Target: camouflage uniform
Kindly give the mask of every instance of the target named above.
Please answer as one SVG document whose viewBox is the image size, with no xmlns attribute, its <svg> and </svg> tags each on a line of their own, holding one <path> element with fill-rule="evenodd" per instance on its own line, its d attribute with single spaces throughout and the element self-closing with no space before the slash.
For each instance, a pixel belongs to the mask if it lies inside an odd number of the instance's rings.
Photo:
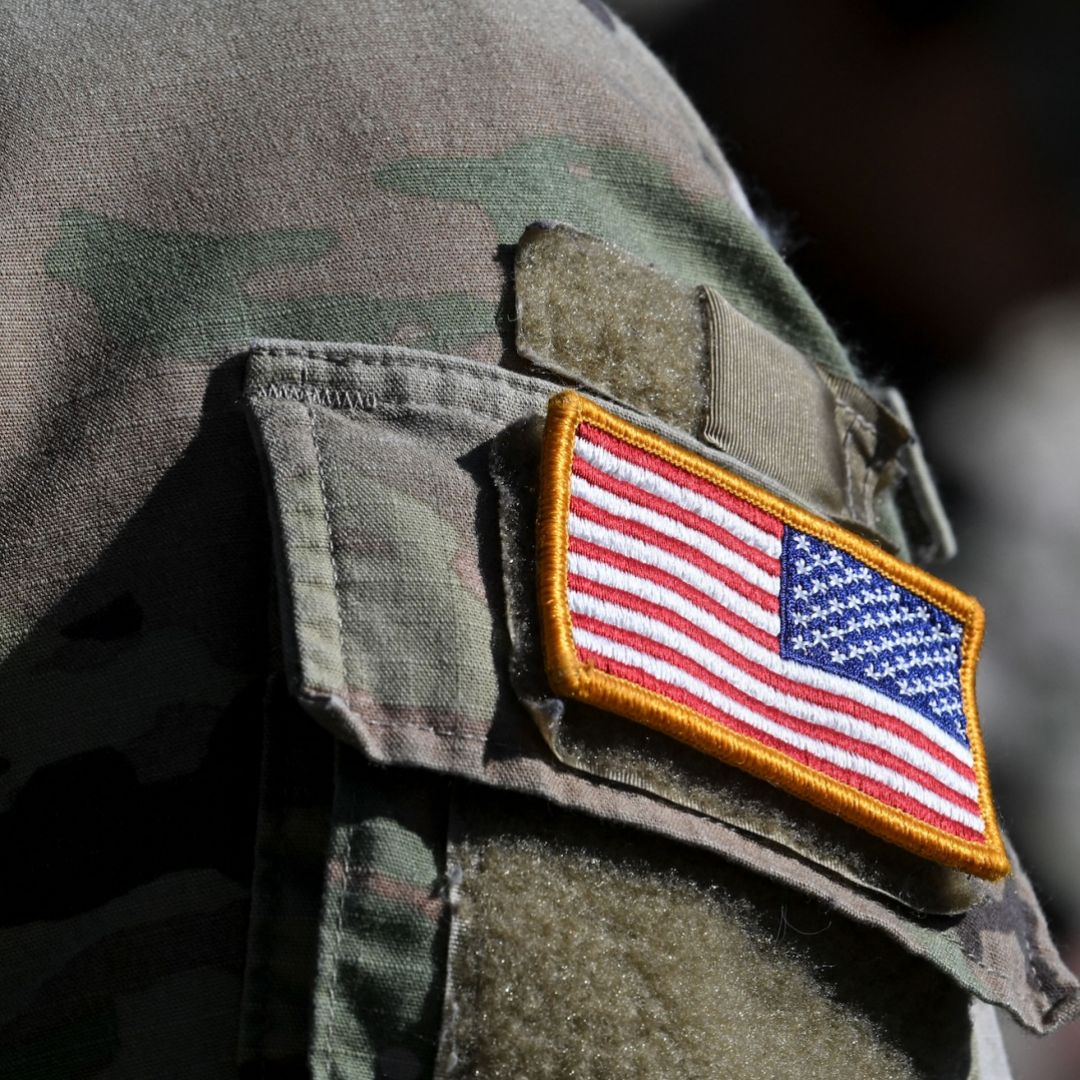
<svg viewBox="0 0 1080 1080">
<path fill-rule="evenodd" d="M 1077 1012 L 1077 986 L 1057 955 L 1022 870 L 993 887 L 929 869 L 740 777 L 646 739 L 629 772 L 619 758 L 633 738 L 606 718 L 545 732 L 527 712 L 521 688 L 529 679 L 528 538 L 530 424 L 566 376 L 517 349 L 512 249 L 531 222 L 561 220 L 652 266 L 659 279 L 710 286 L 744 317 L 842 379 L 853 375 L 843 347 L 757 227 L 714 141 L 658 64 L 601 3 L 237 3 L 3 4 L 0 191 L 4 221 L 0 660 L 3 998 L 0 1075 L 18 1077 L 309 1075 L 318 1077 L 726 1075 L 949 1076 L 994 1075 L 992 1038 L 972 998 L 1004 1006 L 1033 1031 L 1048 1030 Z M 908 542 L 888 496 L 875 507 L 881 535 L 902 551 Z"/>
</svg>

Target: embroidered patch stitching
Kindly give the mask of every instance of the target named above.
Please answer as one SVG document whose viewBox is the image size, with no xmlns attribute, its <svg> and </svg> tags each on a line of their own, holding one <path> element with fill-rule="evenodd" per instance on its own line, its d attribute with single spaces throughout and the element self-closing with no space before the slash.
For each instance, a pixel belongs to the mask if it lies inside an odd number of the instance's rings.
<svg viewBox="0 0 1080 1080">
<path fill-rule="evenodd" d="M 753 773 L 902 847 L 986 878 L 1000 877 L 1010 869 L 993 809 L 974 696 L 974 671 L 983 631 L 983 613 L 976 600 L 836 525 L 803 510 L 699 456 L 619 418 L 572 391 L 551 399 L 545 433 L 539 523 L 539 588 L 546 669 L 555 691 L 653 727 Z"/>
</svg>

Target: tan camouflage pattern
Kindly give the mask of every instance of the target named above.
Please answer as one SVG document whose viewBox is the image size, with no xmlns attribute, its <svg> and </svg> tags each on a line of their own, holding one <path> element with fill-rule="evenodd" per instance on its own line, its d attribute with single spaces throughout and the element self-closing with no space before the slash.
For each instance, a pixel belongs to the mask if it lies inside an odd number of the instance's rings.
<svg viewBox="0 0 1080 1080">
<path fill-rule="evenodd" d="M 440 977 L 437 921 L 417 898 L 439 873 L 439 779 L 430 780 L 431 813 L 420 821 L 344 804 L 333 739 L 316 727 L 273 750 L 285 723 L 302 722 L 276 688 L 276 638 L 317 614 L 287 610 L 281 625 L 271 590 L 276 566 L 262 477 L 240 401 L 250 340 L 265 337 L 398 343 L 512 368 L 507 249 L 530 221 L 556 216 L 688 281 L 711 284 L 745 314 L 835 371 L 851 371 L 835 335 L 756 227 L 717 146 L 659 64 L 598 1 L 353 4 L 341 0 L 0 2 L 0 351 L 5 399 L 0 414 L 0 864 L 4 885 L 0 915 L 0 1075 L 23 1078 L 304 1076 L 339 939 L 327 937 L 329 912 L 357 913 L 341 930 L 353 1016 L 340 1019 L 341 1063 L 323 1058 L 327 1076 L 405 1075 L 423 1068 L 435 1013 L 425 1004 Z M 370 719 L 430 725 L 465 763 L 496 715 L 516 719 L 508 684 L 493 678 L 491 642 L 474 637 L 493 610 L 499 583 L 468 559 L 483 462 L 465 461 L 473 504 L 452 504 L 450 491 L 417 484 L 419 469 L 445 475 L 447 444 L 436 440 L 403 470 L 386 442 L 367 469 L 381 509 L 357 522 L 348 544 L 395 543 L 391 526 L 431 536 L 429 567 L 451 566 L 427 642 L 471 642 L 460 669 L 431 673 L 405 696 L 386 684 L 345 686 Z M 983 925 L 909 923 L 886 911 L 865 917 L 954 974 L 965 988 L 1006 1001 L 1036 1028 L 1066 1016 L 1074 1001 L 1022 878 L 1016 879 L 1032 933 L 1018 936 L 1013 916 L 991 908 Z M 417 956 L 396 1023 L 366 1026 L 358 941 L 379 952 L 368 920 L 375 893 L 416 930 Z M 855 892 L 780 854 L 761 867 L 847 909 L 860 907 Z M 372 874 L 344 872 L 342 854 L 378 834 Z M 746 840 L 734 834 L 699 846 L 749 864 Z M 643 827 L 671 834 L 664 807 L 637 795 Z M 299 456 L 295 513 L 319 508 Z M 354 421 L 320 405 L 317 422 L 339 435 Z M 410 644 L 388 624 L 374 642 L 382 649 Z M 537 771 L 544 749 L 535 735 L 522 760 Z M 501 382 L 491 393 L 516 414 L 521 403 Z M 1040 979 L 1041 997 L 1014 971 L 1026 962 Z M 376 869 L 402 885 L 373 893 Z M 452 437 L 464 446 L 477 435 L 468 425 Z M 369 534 L 380 513 L 388 532 Z"/>
</svg>

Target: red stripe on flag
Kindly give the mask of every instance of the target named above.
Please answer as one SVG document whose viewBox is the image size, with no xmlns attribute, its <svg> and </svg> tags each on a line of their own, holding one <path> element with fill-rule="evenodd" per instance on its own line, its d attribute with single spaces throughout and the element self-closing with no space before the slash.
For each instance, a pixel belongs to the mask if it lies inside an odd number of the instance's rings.
<svg viewBox="0 0 1080 1080">
<path fill-rule="evenodd" d="M 601 446 L 616 456 L 655 473 L 682 487 L 692 490 L 734 513 L 763 531 L 778 538 L 782 536 L 784 527 L 782 521 L 709 482 L 648 452 L 634 447 L 584 421 L 578 425 L 577 432 L 579 436 L 594 444 Z"/>
<path fill-rule="evenodd" d="M 666 553 L 690 563 L 763 609 L 776 614 L 780 609 L 779 596 L 774 596 L 748 581 L 736 572 L 710 558 L 691 546 L 667 536 L 641 524 L 605 511 L 579 496 L 573 496 L 570 501 L 570 513 L 660 549 Z"/>
<path fill-rule="evenodd" d="M 810 753 L 788 745 L 739 721 L 681 688 L 672 686 L 641 669 L 603 656 L 588 650 L 581 650 L 583 658 L 606 672 L 680 703 L 714 720 L 731 730 L 780 751 L 786 756 L 863 792 L 886 804 L 903 811 L 948 833 L 976 843 L 985 843 L 985 836 L 866 776 L 846 770 Z"/>
</svg>

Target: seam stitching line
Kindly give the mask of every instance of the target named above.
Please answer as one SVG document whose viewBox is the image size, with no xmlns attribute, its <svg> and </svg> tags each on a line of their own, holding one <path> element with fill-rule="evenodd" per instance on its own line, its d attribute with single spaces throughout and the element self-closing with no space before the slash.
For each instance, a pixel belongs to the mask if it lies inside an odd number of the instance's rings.
<svg viewBox="0 0 1080 1080">
<path fill-rule="evenodd" d="M 308 399 L 307 408 L 313 447 L 316 461 L 316 470 L 327 535 L 328 551 L 331 567 L 335 616 L 338 635 L 337 652 L 346 691 L 350 684 L 350 676 L 344 643 L 345 637 L 341 606 L 341 594 L 337 564 L 336 547 L 328 497 L 325 482 L 324 469 L 317 428 L 313 403 Z M 306 363 L 301 372 L 302 383 L 306 376 Z"/>
<path fill-rule="evenodd" d="M 334 941 L 332 958 L 333 970 L 328 991 L 328 1014 L 325 1044 L 323 1050 L 324 1066 L 329 1074 L 333 1049 L 333 1035 L 337 1008 L 336 993 L 340 969 L 337 959 L 340 955 L 343 933 L 344 911 L 349 885 L 351 870 L 351 833 L 346 834 L 343 864 L 343 881 L 336 912 Z"/>
</svg>

